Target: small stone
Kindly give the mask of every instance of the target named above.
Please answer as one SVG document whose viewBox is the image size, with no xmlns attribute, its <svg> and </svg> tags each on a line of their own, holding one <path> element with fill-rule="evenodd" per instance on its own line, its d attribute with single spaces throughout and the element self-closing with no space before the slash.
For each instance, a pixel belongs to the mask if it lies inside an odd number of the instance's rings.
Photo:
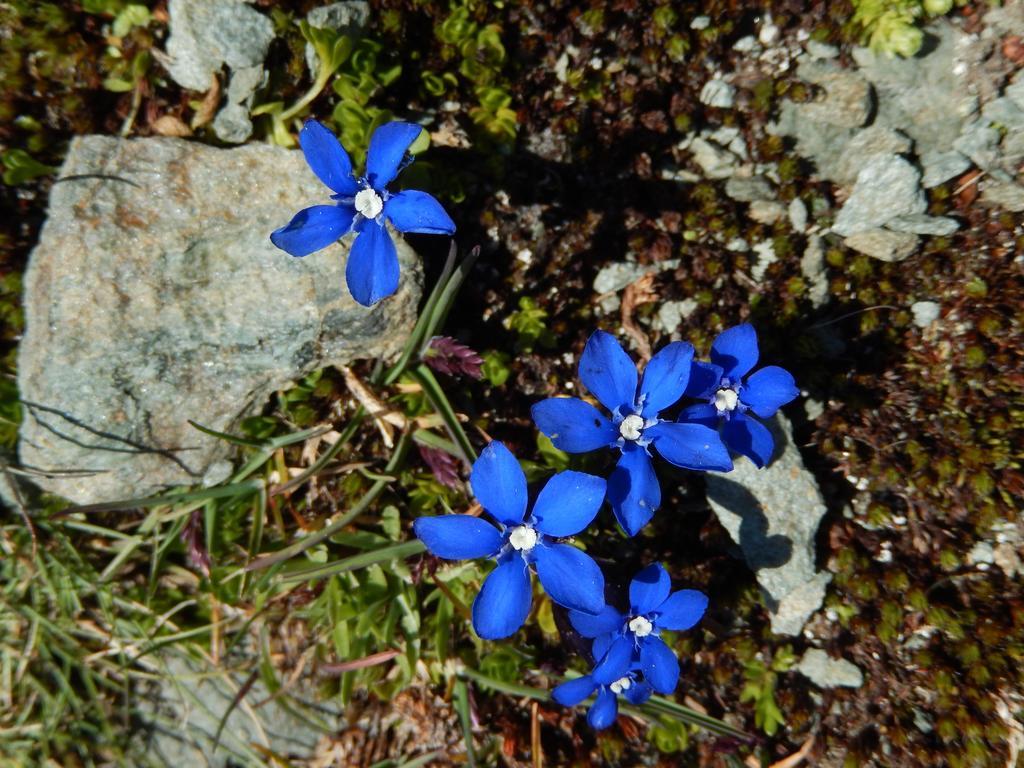
<svg viewBox="0 0 1024 768">
<path fill-rule="evenodd" d="M 820 688 L 826 689 L 838 687 L 858 688 L 863 685 L 864 677 L 860 669 L 851 662 L 844 659 L 836 659 L 831 657 L 822 649 L 810 648 L 804 654 L 795 669 Z"/>
<path fill-rule="evenodd" d="M 1008 578 L 1014 578 L 1018 575 L 1024 572 L 1021 559 L 1015 548 L 1010 543 L 1003 543 L 998 545 L 994 548 L 993 557 L 994 564 L 1001 569 Z"/>
<path fill-rule="evenodd" d="M 230 144 L 242 144 L 252 135 L 253 125 L 247 108 L 240 104 L 228 104 L 218 112 L 212 124 L 213 131 L 219 140 Z"/>
<path fill-rule="evenodd" d="M 760 200 L 775 200 L 775 191 L 771 182 L 762 176 L 743 177 L 733 176 L 726 181 L 725 188 L 725 194 L 732 199 L 741 202 L 752 202 Z"/>
<path fill-rule="evenodd" d="M 982 116 L 992 123 L 997 124 L 1010 131 L 1019 131 L 1024 129 L 1024 109 L 1012 99 L 1004 96 L 995 99 L 985 104 L 982 109 Z"/>
<path fill-rule="evenodd" d="M 608 265 L 602 268 L 597 275 L 593 283 L 593 290 L 599 294 L 603 294 L 620 291 L 645 275 L 675 269 L 679 266 L 679 259 L 668 259 L 652 265 L 643 265 L 632 262 L 619 262 Z"/>
<path fill-rule="evenodd" d="M 865 125 L 873 109 L 873 96 L 870 84 L 860 75 L 847 71 L 841 71 L 822 76 L 817 84 L 826 90 L 825 100 L 804 105 L 806 113 L 811 119 L 839 127 L 854 128 Z"/>
<path fill-rule="evenodd" d="M 967 560 L 970 565 L 981 565 L 979 564 L 990 565 L 995 563 L 995 555 L 993 546 L 989 543 L 984 541 L 978 541 L 967 554 Z"/>
<path fill-rule="evenodd" d="M 922 153 L 919 159 L 923 170 L 922 184 L 925 188 L 930 189 L 940 185 L 951 179 L 960 175 L 970 168 L 971 162 L 965 155 L 955 150 L 947 151 L 933 151 Z"/>
<path fill-rule="evenodd" d="M 955 219 L 950 217 L 932 216 L 924 214 L 911 214 L 892 219 L 886 223 L 886 228 L 895 231 L 921 235 L 947 236 L 957 231 L 961 224 Z"/>
<path fill-rule="evenodd" d="M 238 421 L 262 408 L 269 396 L 314 370 L 359 359 L 391 358 L 403 347 L 415 321 L 421 280 L 418 258 L 400 236 L 394 236 L 402 269 L 399 292 L 370 310 L 356 304 L 345 287 L 345 265 L 351 239 L 299 260 L 272 246 L 268 234 L 302 208 L 327 199 L 329 193 L 310 172 L 301 153 L 261 142 L 224 150 L 182 139 L 91 136 L 73 138 L 60 176 L 77 178 L 53 187 L 47 219 L 25 275 L 26 332 L 19 348 L 18 384 L 27 405 L 18 450 L 23 463 L 54 472 L 34 478 L 43 489 L 82 504 L 151 495 L 173 485 L 194 485 L 223 477 L 231 446 L 192 427 L 190 420 L 217 431 L 236 432 Z"/>
<path fill-rule="evenodd" d="M 797 233 L 802 233 L 806 230 L 808 222 L 808 209 L 804 202 L 799 198 L 794 198 L 790 203 L 788 207 L 787 212 L 792 229 Z"/>
<path fill-rule="evenodd" d="M 690 26 L 691 29 L 698 31 L 704 30 L 710 26 L 711 20 L 709 16 L 701 15 L 696 17 L 691 21 Z"/>
<path fill-rule="evenodd" d="M 726 249 L 732 252 L 748 252 L 750 249 L 750 245 L 746 239 L 739 237 L 735 237 L 728 241 L 725 246 Z"/>
<path fill-rule="evenodd" d="M 982 170 L 987 170 L 995 165 L 998 159 L 998 147 L 1001 137 L 998 131 L 986 122 L 979 120 L 967 126 L 953 144 L 953 148 L 969 158 Z"/>
<path fill-rule="evenodd" d="M 840 53 L 840 49 L 836 46 L 811 39 L 806 42 L 806 49 L 809 56 L 814 60 L 827 60 L 837 58 Z"/>
<path fill-rule="evenodd" d="M 717 518 L 742 551 L 764 594 L 769 613 L 772 631 L 777 634 L 798 635 L 806 621 L 821 606 L 831 574 L 815 569 L 815 537 L 821 520 L 827 509 L 814 477 L 805 467 L 798 451 L 790 423 L 780 413 L 766 423 L 775 438 L 775 456 L 767 467 L 759 469 L 749 460 L 738 458 L 732 472 L 726 474 L 710 472 L 706 475 L 708 501 Z"/>
<path fill-rule="evenodd" d="M 785 206 L 780 202 L 769 200 L 756 200 L 750 204 L 748 212 L 749 217 L 756 222 L 767 225 L 773 224 L 786 216 L 787 210 Z"/>
<path fill-rule="evenodd" d="M 737 159 L 734 154 L 712 142 L 698 136 L 690 143 L 688 148 L 692 152 L 694 161 L 701 169 L 707 178 L 714 179 L 723 179 L 732 176 Z"/>
<path fill-rule="evenodd" d="M 778 40 L 780 33 L 779 28 L 772 22 L 771 15 L 768 14 L 758 32 L 758 40 L 760 44 L 767 47 L 772 45 Z"/>
<path fill-rule="evenodd" d="M 871 158 L 882 155 L 902 155 L 910 152 L 912 148 L 912 141 L 902 133 L 880 125 L 873 125 L 856 132 L 844 149 L 837 165 L 835 181 L 842 184 L 854 184 L 860 172 Z"/>
<path fill-rule="evenodd" d="M 801 260 L 801 272 L 808 284 L 808 295 L 814 307 L 819 307 L 826 303 L 829 293 L 829 285 L 827 276 L 824 250 L 821 236 L 812 235 L 807 238 L 807 245 Z"/>
<path fill-rule="evenodd" d="M 994 205 L 1016 213 L 1024 212 L 1024 186 L 1010 182 L 989 182 L 984 185 L 981 195 L 981 200 L 986 203 Z"/>
<path fill-rule="evenodd" d="M 1020 108 L 1024 110 L 1024 78 L 1019 71 L 1014 77 L 1011 82 L 1004 90 L 1004 96 L 1010 99 Z"/>
<path fill-rule="evenodd" d="M 210 88 L 213 76 L 225 63 L 234 70 L 262 65 L 275 34 L 272 21 L 241 0 L 169 0 L 169 36 L 166 47 L 168 72 L 177 83 L 187 89 L 205 91 Z"/>
<path fill-rule="evenodd" d="M 838 214 L 832 228 L 838 234 L 847 236 L 879 227 L 896 217 L 907 214 L 923 213 L 928 205 L 920 185 L 920 171 L 898 154 L 876 155 L 868 160 L 859 173 L 853 191 Z"/>
<path fill-rule="evenodd" d="M 716 77 L 706 82 L 701 91 L 699 97 L 700 102 L 710 107 L 726 109 L 730 109 L 734 106 L 735 92 L 735 87 L 720 78 Z"/>
<path fill-rule="evenodd" d="M 759 47 L 758 43 L 755 37 L 751 35 L 747 35 L 736 41 L 733 45 L 733 50 L 742 53 L 748 53 Z"/>
<path fill-rule="evenodd" d="M 777 257 L 774 250 L 774 246 L 771 240 L 766 240 L 755 244 L 751 249 L 757 254 L 758 258 L 751 270 L 751 277 L 758 283 L 762 282 L 768 267 L 777 261 Z"/>
<path fill-rule="evenodd" d="M 844 240 L 846 246 L 861 253 L 886 262 L 898 262 L 907 258 L 915 252 L 919 244 L 919 239 L 916 235 L 881 229 L 874 229 L 855 233 Z"/>
<path fill-rule="evenodd" d="M 680 301 L 666 301 L 660 307 L 652 325 L 655 330 L 670 334 L 678 332 L 683 320 L 691 315 L 700 306 L 694 299 L 685 299 Z"/>
<path fill-rule="evenodd" d="M 923 329 L 928 327 L 940 317 L 941 306 L 937 303 L 932 301 L 918 301 L 912 304 L 910 308 L 913 316 L 913 321 L 916 326 Z"/>
</svg>

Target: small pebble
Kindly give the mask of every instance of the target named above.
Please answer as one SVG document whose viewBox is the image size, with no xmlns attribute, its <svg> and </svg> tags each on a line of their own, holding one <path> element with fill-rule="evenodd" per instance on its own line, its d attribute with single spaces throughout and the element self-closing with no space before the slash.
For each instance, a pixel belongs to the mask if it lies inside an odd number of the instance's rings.
<svg viewBox="0 0 1024 768">
<path fill-rule="evenodd" d="M 941 309 L 938 303 L 931 301 L 918 301 L 911 305 L 911 311 L 913 315 L 913 321 L 916 326 L 923 329 L 928 327 L 939 318 Z"/>
</svg>

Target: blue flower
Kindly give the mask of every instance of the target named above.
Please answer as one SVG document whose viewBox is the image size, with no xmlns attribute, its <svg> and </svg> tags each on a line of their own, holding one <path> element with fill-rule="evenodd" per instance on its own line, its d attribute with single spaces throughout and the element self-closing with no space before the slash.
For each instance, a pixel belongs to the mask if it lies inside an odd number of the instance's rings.
<svg viewBox="0 0 1024 768">
<path fill-rule="evenodd" d="M 593 406 L 578 398 L 551 398 L 533 405 L 532 414 L 536 425 L 559 449 L 572 453 L 581 453 L 605 447 L 619 448 L 621 456 L 609 479 L 609 499 L 618 522 L 629 536 L 633 536 L 648 522 L 660 505 L 661 492 L 648 449 L 653 446 L 662 457 L 676 466 L 698 470 L 731 470 L 732 461 L 716 430 L 701 424 L 681 424 L 659 419 L 659 413 L 676 402 L 684 394 L 690 375 L 694 347 L 682 342 L 671 343 L 656 354 L 647 365 L 639 385 L 636 366 L 612 335 L 598 329 L 588 340 L 579 364 L 579 376 L 585 386 L 612 415 L 610 420 Z"/>
<path fill-rule="evenodd" d="M 595 655 L 604 648 L 617 649 L 617 653 L 629 653 L 650 686 L 659 693 L 668 694 L 675 690 L 679 675 L 679 665 L 675 654 L 659 636 L 662 630 L 681 631 L 692 627 L 704 616 L 709 600 L 702 592 L 694 590 L 680 590 L 670 594 L 671 586 L 669 574 L 658 564 L 654 564 L 639 572 L 629 585 L 630 607 L 628 616 L 609 605 L 596 615 L 570 611 L 569 618 L 574 628 L 584 637 L 595 638 Z"/>
<path fill-rule="evenodd" d="M 597 692 L 596 699 L 588 711 L 588 723 L 596 730 L 607 728 L 615 722 L 618 712 L 617 696 L 621 695 L 634 705 L 643 704 L 653 693 L 649 683 L 642 677 L 629 649 L 621 645 L 607 645 L 595 640 L 593 654 L 597 662 L 590 674 L 564 682 L 552 690 L 552 698 L 562 706 L 573 707 Z"/>
<path fill-rule="evenodd" d="M 350 158 L 334 135 L 318 121 L 308 120 L 298 136 L 307 163 L 319 179 L 334 192 L 332 205 L 317 205 L 300 211 L 289 223 L 271 234 L 272 243 L 294 256 L 305 256 L 332 244 L 352 230 L 356 233 L 346 265 L 346 280 L 351 294 L 361 305 L 370 306 L 394 293 L 399 283 L 399 264 L 395 246 L 385 224 L 387 220 L 400 232 L 453 235 L 456 226 L 436 199 L 421 191 L 407 190 L 392 194 L 385 188 L 410 161 L 406 151 L 422 130 L 418 125 L 394 121 L 379 127 L 372 135 L 367 155 L 365 176 L 354 177 Z"/>
<path fill-rule="evenodd" d="M 571 470 L 555 474 L 541 490 L 529 515 L 526 478 L 517 460 L 501 442 L 491 442 L 473 465 L 469 482 L 480 505 L 499 523 L 497 527 L 475 516 L 458 514 L 416 519 L 413 531 L 433 555 L 448 559 L 494 557 L 498 566 L 488 575 L 472 607 L 473 628 L 483 639 L 500 639 L 514 634 L 523 624 L 531 608 L 530 565 L 534 567 L 542 586 L 553 601 L 569 609 L 596 614 L 604 604 L 604 578 L 600 569 L 589 555 L 570 545 L 556 542 L 556 538 L 572 536 L 592 522 L 605 497 L 606 480 Z"/>
<path fill-rule="evenodd" d="M 694 362 L 686 390 L 686 395 L 708 401 L 683 409 L 678 421 L 717 428 L 721 426 L 722 440 L 732 450 L 748 457 L 760 468 L 770 462 L 774 448 L 774 441 L 770 431 L 750 414 L 769 419 L 782 406 L 793 400 L 799 393 L 792 375 L 781 367 L 768 366 L 747 377 L 748 372 L 756 365 L 759 355 L 756 332 L 750 324 L 742 324 L 721 333 L 712 344 L 711 363 Z"/>
</svg>

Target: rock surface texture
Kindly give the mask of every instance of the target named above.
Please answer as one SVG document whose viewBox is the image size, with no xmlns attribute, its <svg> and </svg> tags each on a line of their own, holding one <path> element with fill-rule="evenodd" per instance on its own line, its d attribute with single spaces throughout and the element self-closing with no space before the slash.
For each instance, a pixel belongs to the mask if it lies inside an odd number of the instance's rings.
<svg viewBox="0 0 1024 768">
<path fill-rule="evenodd" d="M 356 304 L 345 287 L 344 270 L 347 244 L 335 245 L 303 259 L 294 259 L 272 246 L 267 235 L 302 207 L 327 201 L 327 193 L 306 166 L 301 153 L 259 143 L 227 151 L 177 139 L 120 139 L 95 136 L 74 139 L 51 198 L 50 213 L 26 273 L 25 304 L 27 331 L 19 349 L 19 387 L 26 409 L 19 447 L 22 463 L 48 473 L 37 481 L 43 488 L 82 504 L 147 495 L 172 485 L 217 482 L 227 474 L 228 445 L 192 428 L 189 419 L 218 431 L 230 430 L 240 418 L 261 408 L 271 393 L 314 369 L 355 359 L 392 356 L 401 348 L 414 322 L 422 275 L 414 252 L 397 237 L 403 277 L 399 292 L 370 311 Z"/>
<path fill-rule="evenodd" d="M 793 441 L 791 424 L 779 413 L 768 425 L 776 441 L 776 454 L 771 464 L 762 470 L 746 459 L 738 459 L 733 471 L 727 474 L 707 473 L 707 493 L 709 502 L 720 522 L 740 548 L 764 593 L 770 616 L 771 629 L 775 634 L 798 635 L 808 618 L 821 606 L 831 574 L 815 569 L 814 539 L 821 519 L 827 511 L 822 495 L 812 474 L 807 470 Z"/>
</svg>

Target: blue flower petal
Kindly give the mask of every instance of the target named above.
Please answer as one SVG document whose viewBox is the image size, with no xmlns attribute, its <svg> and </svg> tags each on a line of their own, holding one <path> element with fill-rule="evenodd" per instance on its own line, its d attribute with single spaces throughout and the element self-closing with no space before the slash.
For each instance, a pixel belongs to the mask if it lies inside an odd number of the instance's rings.
<svg viewBox="0 0 1024 768">
<path fill-rule="evenodd" d="M 551 695 L 556 702 L 567 707 L 571 707 L 580 703 L 592 695 L 597 686 L 590 674 L 581 677 L 569 680 L 560 684 L 553 689 Z"/>
<path fill-rule="evenodd" d="M 599 661 L 608 651 L 613 641 L 619 637 L 619 633 L 609 633 L 596 637 L 593 642 L 591 648 L 591 655 L 595 662 Z"/>
<path fill-rule="evenodd" d="M 621 456 L 608 481 L 608 499 L 617 520 L 628 536 L 635 536 L 649 521 L 660 505 L 661 497 L 660 485 L 650 457 L 645 449 L 632 443 L 625 443 Z"/>
<path fill-rule="evenodd" d="M 745 323 L 723 331 L 713 342 L 711 352 L 711 361 L 722 368 L 725 376 L 734 382 L 742 377 L 753 368 L 757 361 L 759 356 L 756 332 L 751 324 Z"/>
<path fill-rule="evenodd" d="M 341 195 L 354 195 L 358 190 L 358 184 L 353 177 L 351 160 L 334 134 L 319 122 L 311 119 L 306 122 L 299 134 L 299 140 L 306 161 L 317 177 L 332 191 Z"/>
<path fill-rule="evenodd" d="M 669 575 L 660 564 L 655 563 L 641 570 L 633 579 L 630 584 L 629 593 L 631 605 L 631 614 L 636 615 L 646 615 L 657 609 L 668 597 L 671 590 L 671 581 Z"/>
<path fill-rule="evenodd" d="M 400 267 L 395 246 L 385 227 L 377 224 L 373 221 L 364 221 L 363 226 L 352 243 L 346 268 L 346 280 L 352 296 L 358 303 L 368 307 L 395 293 L 398 287 Z"/>
<path fill-rule="evenodd" d="M 571 536 L 583 530 L 594 519 L 604 500 L 606 491 L 606 480 L 589 474 L 568 470 L 554 475 L 542 489 L 534 505 L 532 514 L 537 529 L 550 536 L 557 537 Z"/>
<path fill-rule="evenodd" d="M 597 615 L 604 608 L 604 578 L 600 569 L 591 557 L 573 546 L 563 544 L 541 543 L 533 549 L 538 578 L 547 593 L 553 601 L 567 608 Z"/>
<path fill-rule="evenodd" d="M 587 721 L 594 730 L 601 730 L 613 725 L 617 718 L 617 697 L 607 687 L 601 687 L 595 702 L 588 711 Z"/>
<path fill-rule="evenodd" d="M 422 191 L 406 190 L 390 197 L 384 204 L 384 214 L 400 232 L 452 235 L 455 231 L 455 225 L 439 202 L 431 195 Z"/>
<path fill-rule="evenodd" d="M 473 465 L 470 476 L 470 484 L 477 499 L 483 508 L 503 524 L 512 526 L 522 523 L 527 504 L 527 485 L 525 475 L 517 460 L 504 444 L 498 441 L 492 441 L 482 452 Z"/>
<path fill-rule="evenodd" d="M 625 624 L 626 617 L 614 607 L 606 605 L 599 614 L 593 615 L 577 611 L 569 611 L 568 616 L 573 628 L 585 638 L 596 638 L 602 635 L 618 632 L 622 630 Z"/>
<path fill-rule="evenodd" d="M 337 205 L 318 205 L 299 211 L 287 225 L 276 230 L 269 236 L 273 244 L 293 256 L 302 257 L 328 246 L 335 242 L 350 230 L 355 213 L 354 208 Z"/>
<path fill-rule="evenodd" d="M 740 401 L 751 408 L 761 418 L 769 418 L 782 406 L 790 402 L 799 395 L 793 376 L 783 368 L 776 366 L 768 366 L 750 375 L 740 393 Z"/>
<path fill-rule="evenodd" d="M 669 596 L 660 606 L 654 621 L 655 626 L 659 629 L 681 631 L 689 629 L 698 623 L 706 611 L 708 604 L 707 596 L 696 590 L 687 589 L 678 591 Z"/>
<path fill-rule="evenodd" d="M 641 415 L 646 418 L 654 418 L 662 410 L 672 405 L 682 397 L 689 381 L 694 350 L 691 344 L 683 342 L 672 342 L 653 356 L 645 368 L 640 385 Z"/>
<path fill-rule="evenodd" d="M 634 642 L 632 638 L 620 637 L 613 641 L 608 650 L 602 658 L 598 660 L 591 673 L 595 682 L 601 685 L 608 685 L 618 680 L 627 674 L 633 662 L 634 648 Z"/>
<path fill-rule="evenodd" d="M 556 448 L 572 453 L 582 453 L 611 445 L 619 439 L 619 433 L 608 419 L 589 403 L 577 398 L 549 398 L 533 405 L 530 411 L 539 430 L 552 440 Z"/>
<path fill-rule="evenodd" d="M 634 705 L 640 705 L 647 701 L 651 696 L 653 691 L 650 685 L 645 681 L 638 681 L 634 680 L 630 688 L 625 691 L 624 695 L 629 702 Z"/>
<path fill-rule="evenodd" d="M 661 456 L 671 463 L 686 469 L 728 471 L 732 469 L 732 461 L 717 432 L 711 428 L 698 424 L 662 422 L 647 429 L 645 434 L 653 438 L 655 447 Z"/>
<path fill-rule="evenodd" d="M 528 569 L 522 557 L 514 556 L 496 567 L 487 577 L 473 604 L 472 611 L 472 622 L 477 635 L 484 639 L 494 640 L 508 637 L 515 633 L 525 622 L 531 608 L 531 589 Z"/>
<path fill-rule="evenodd" d="M 774 449 L 774 439 L 770 431 L 758 421 L 741 413 L 737 410 L 732 413 L 731 418 L 724 423 L 722 430 L 722 439 L 729 448 L 750 458 L 759 469 L 766 466 L 771 460 Z"/>
<path fill-rule="evenodd" d="M 656 692 L 664 694 L 671 694 L 677 686 L 680 671 L 678 660 L 670 648 L 659 638 L 653 635 L 649 635 L 641 640 L 640 655 L 640 664 L 645 678 Z"/>
<path fill-rule="evenodd" d="M 366 171 L 367 179 L 375 190 L 381 190 L 394 179 L 401 168 L 408 148 L 416 139 L 423 130 L 419 125 L 403 122 L 391 122 L 377 128 L 371 138 L 366 161 Z"/>
<path fill-rule="evenodd" d="M 636 396 L 638 378 L 635 364 L 614 337 L 603 331 L 598 330 L 593 333 L 586 345 L 579 363 L 579 376 L 585 386 L 606 408 L 614 414 L 618 411 L 625 413 L 632 413 Z"/>
<path fill-rule="evenodd" d="M 715 406 L 709 403 L 703 403 L 687 407 L 682 410 L 679 415 L 677 421 L 687 423 L 694 423 L 701 424 L 713 429 L 717 429 L 721 420 L 721 414 Z"/>
<path fill-rule="evenodd" d="M 694 361 L 691 366 L 690 374 L 685 393 L 687 396 L 702 399 L 710 399 L 720 386 L 724 371 L 720 366 L 700 361 Z"/>
<path fill-rule="evenodd" d="M 423 517 L 413 521 L 414 534 L 421 540 L 431 554 L 448 559 L 467 559 L 493 556 L 502 548 L 502 537 L 498 529 L 484 520 L 470 515 L 453 514 L 434 517 Z"/>
</svg>

